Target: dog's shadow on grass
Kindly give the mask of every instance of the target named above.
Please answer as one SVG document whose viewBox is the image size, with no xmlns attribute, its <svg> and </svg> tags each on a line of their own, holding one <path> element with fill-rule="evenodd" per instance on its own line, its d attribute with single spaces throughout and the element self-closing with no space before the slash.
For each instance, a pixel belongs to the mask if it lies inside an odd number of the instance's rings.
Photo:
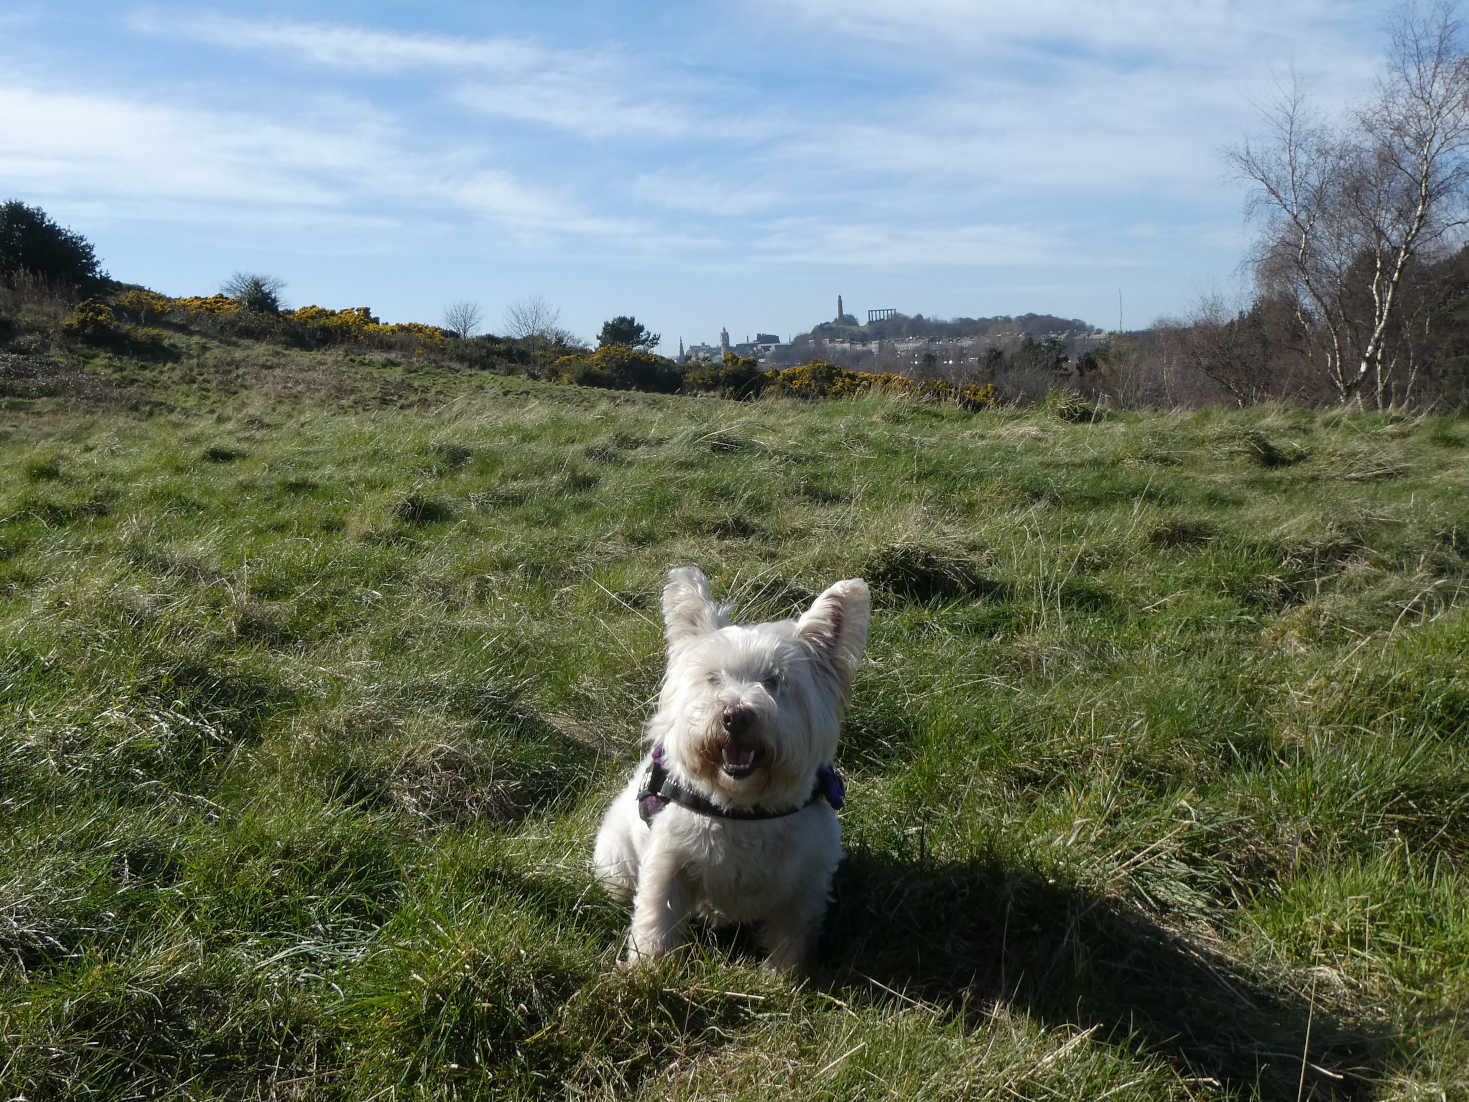
<svg viewBox="0 0 1469 1102">
<path fill-rule="evenodd" d="M 1388 1023 L 1347 1023 L 1314 1001 L 1277 989 L 1211 949 L 1175 934 L 1113 900 L 1049 882 L 1033 873 L 977 862 L 952 864 L 898 858 L 860 850 L 849 854 L 838 876 L 817 970 L 819 982 L 835 990 L 863 989 L 915 998 L 980 1023 L 996 1004 L 1015 1008 L 1048 1025 L 1096 1029 L 1100 1037 L 1147 1057 L 1162 1058 L 1209 1089 L 1266 1099 L 1353 1099 L 1369 1097 L 1381 1075 L 1392 1035 Z"/>
</svg>

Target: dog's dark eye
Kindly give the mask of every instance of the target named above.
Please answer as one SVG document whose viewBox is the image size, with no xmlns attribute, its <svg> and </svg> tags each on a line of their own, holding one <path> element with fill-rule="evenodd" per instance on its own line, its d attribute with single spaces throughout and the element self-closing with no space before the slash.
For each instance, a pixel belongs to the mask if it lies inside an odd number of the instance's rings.
<svg viewBox="0 0 1469 1102">
<path fill-rule="evenodd" d="M 783 681 L 782 675 L 778 673 L 774 673 L 763 678 L 761 683 L 765 690 L 773 696 L 780 687 Z"/>
<path fill-rule="evenodd" d="M 722 681 L 722 677 L 720 673 L 716 672 L 712 672 L 706 675 L 706 682 L 712 687 L 718 687 Z"/>
</svg>

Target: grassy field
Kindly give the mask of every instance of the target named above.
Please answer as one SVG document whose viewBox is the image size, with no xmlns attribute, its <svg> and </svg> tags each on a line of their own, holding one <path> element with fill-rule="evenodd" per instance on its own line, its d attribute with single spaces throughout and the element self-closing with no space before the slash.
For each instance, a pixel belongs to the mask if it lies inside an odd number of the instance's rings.
<svg viewBox="0 0 1469 1102">
<path fill-rule="evenodd" d="M 560 388 L 367 358 L 197 344 L 167 365 L 87 364 L 64 386 L 14 390 L 0 415 L 0 1097 L 613 1098 L 1447 1099 L 1469 1097 L 1469 423 L 1292 410 L 1090 417 L 1072 405 L 972 414 L 895 399 L 743 404 Z M 597 818 L 633 763 L 663 663 L 656 597 L 669 566 L 694 562 L 750 616 L 786 615 L 835 578 L 864 575 L 876 594 L 872 634 L 841 751 L 848 851 L 816 972 L 800 985 L 762 974 L 746 940 L 711 931 L 666 965 L 632 976 L 613 970 L 627 920 L 597 894 L 586 867 Z"/>
</svg>

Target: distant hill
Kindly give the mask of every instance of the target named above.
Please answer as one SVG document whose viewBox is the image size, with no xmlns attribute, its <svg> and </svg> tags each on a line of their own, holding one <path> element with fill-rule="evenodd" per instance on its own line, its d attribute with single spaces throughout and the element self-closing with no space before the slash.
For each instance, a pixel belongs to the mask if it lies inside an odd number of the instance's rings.
<svg viewBox="0 0 1469 1102">
<path fill-rule="evenodd" d="M 825 340 L 845 340 L 859 342 L 921 338 L 949 338 L 982 339 L 997 344 L 1017 342 L 1027 337 L 1037 341 L 1056 335 L 1068 340 L 1094 333 L 1097 328 L 1084 320 L 1045 314 L 1028 313 L 1020 316 L 1004 315 L 980 318 L 931 319 L 919 314 L 911 316 L 898 314 L 890 318 L 860 325 L 851 315 L 845 315 L 842 322 L 824 322 L 793 338 L 793 345 Z"/>
</svg>

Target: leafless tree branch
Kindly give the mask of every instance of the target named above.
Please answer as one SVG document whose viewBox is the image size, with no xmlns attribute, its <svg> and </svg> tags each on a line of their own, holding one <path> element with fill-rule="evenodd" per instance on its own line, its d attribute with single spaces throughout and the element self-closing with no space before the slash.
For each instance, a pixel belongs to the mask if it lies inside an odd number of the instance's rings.
<svg viewBox="0 0 1469 1102">
<path fill-rule="evenodd" d="M 1461 46 L 1461 27 L 1450 4 L 1410 5 L 1400 10 L 1391 34 L 1389 63 L 1372 99 L 1343 128 L 1324 125 L 1311 116 L 1298 82 L 1266 113 L 1264 138 L 1243 144 L 1227 156 L 1237 173 L 1251 185 L 1250 212 L 1263 226 L 1255 271 L 1264 288 L 1293 298 L 1338 400 L 1385 407 L 1401 397 L 1396 378 L 1401 367 L 1412 377 L 1411 345 L 1399 347 L 1403 327 L 1398 316 L 1404 282 L 1418 261 L 1435 256 L 1469 220 L 1469 65 Z"/>
</svg>

